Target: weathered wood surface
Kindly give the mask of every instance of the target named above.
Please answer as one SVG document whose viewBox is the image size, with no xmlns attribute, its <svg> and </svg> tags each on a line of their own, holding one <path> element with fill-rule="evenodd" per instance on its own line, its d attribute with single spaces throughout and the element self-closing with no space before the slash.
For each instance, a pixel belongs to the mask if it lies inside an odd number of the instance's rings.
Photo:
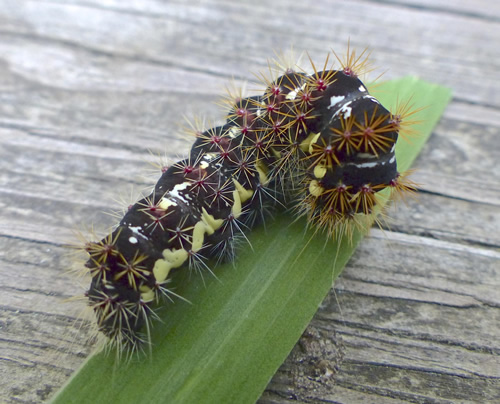
<svg viewBox="0 0 500 404">
<path fill-rule="evenodd" d="M 500 2 L 481 0 L 444 1 L 436 0 L 269 2 L 122 0 L 0 0 L 0 402 L 35 403 L 47 399 L 88 355 L 84 334 L 71 326 L 84 302 L 62 303 L 85 289 L 63 273 L 72 264 L 62 245 L 73 239 L 71 230 L 89 222 L 111 225 L 114 219 L 100 212 L 116 208 L 116 192 L 126 196 L 131 185 L 140 188 L 149 148 L 175 158 L 189 149 L 177 134 L 184 115 L 223 116 L 214 101 L 231 78 L 248 79 L 253 72 L 265 69 L 273 49 L 308 50 L 314 60 L 322 60 L 330 47 L 343 52 L 348 38 L 357 49 L 369 46 L 386 79 L 411 74 L 454 88 L 454 99 L 417 162 L 416 180 L 423 184 L 419 200 L 395 209 L 390 230 L 376 230 L 364 241 L 314 319 L 309 330 L 264 392 L 261 403 L 300 401 L 394 403 L 500 402 L 500 52 Z"/>
</svg>

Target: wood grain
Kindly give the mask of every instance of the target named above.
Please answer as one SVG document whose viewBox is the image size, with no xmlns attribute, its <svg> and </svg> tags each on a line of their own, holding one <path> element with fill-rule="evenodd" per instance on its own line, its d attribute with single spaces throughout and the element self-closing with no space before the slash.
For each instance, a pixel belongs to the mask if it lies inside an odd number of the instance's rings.
<svg viewBox="0 0 500 404">
<path fill-rule="evenodd" d="M 116 220 L 102 212 L 117 209 L 116 194 L 129 203 L 144 184 L 144 166 L 152 151 L 176 159 L 188 150 L 190 142 L 178 135 L 185 116 L 223 117 L 215 101 L 230 81 L 253 80 L 247 87 L 260 88 L 251 72 L 264 71 L 275 49 L 307 50 L 314 60 L 322 60 L 330 48 L 343 52 L 349 37 L 352 46 L 359 49 L 370 46 L 376 63 L 388 79 L 410 74 L 453 88 L 454 99 L 417 162 L 415 180 L 423 184 L 419 198 L 390 212 L 390 226 L 382 231 L 375 228 L 363 242 L 301 340 L 270 383 L 260 402 L 483 403 L 500 401 L 500 52 L 500 5 L 489 1 L 369 0 L 297 2 L 255 0 L 250 2 L 129 0 L 0 0 L 0 403 L 39 403 L 49 398 L 90 353 L 86 331 L 73 324 L 85 302 L 67 300 L 85 290 L 85 283 L 65 274 L 75 260 L 64 245 L 76 239 L 72 231 L 93 222 L 102 231 Z"/>
</svg>

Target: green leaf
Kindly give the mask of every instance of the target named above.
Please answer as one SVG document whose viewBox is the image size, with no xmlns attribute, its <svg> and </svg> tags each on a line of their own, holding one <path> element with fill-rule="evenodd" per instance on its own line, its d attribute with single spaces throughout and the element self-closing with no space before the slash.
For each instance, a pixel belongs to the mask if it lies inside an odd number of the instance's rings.
<svg viewBox="0 0 500 404">
<path fill-rule="evenodd" d="M 99 353 L 91 357 L 54 399 L 54 403 L 117 402 L 124 403 L 151 402 L 186 403 L 252 403 L 256 401 L 277 369 L 284 360 L 308 324 L 336 278 L 346 264 L 363 235 L 361 231 L 354 231 L 352 240 L 326 241 L 324 235 L 313 236 L 304 230 L 305 222 L 301 220 L 294 222 L 289 214 L 281 214 L 272 222 L 251 232 L 250 238 L 253 250 L 246 245 L 241 250 L 234 267 L 230 264 L 216 268 L 217 279 L 207 274 L 204 279 L 198 276 L 190 276 L 183 270 L 176 278 L 177 287 L 175 292 L 189 300 L 192 304 L 178 300 L 160 312 L 164 322 L 155 325 L 151 335 L 153 343 L 152 357 L 127 363 L 116 361 L 114 354 Z M 377 96 L 384 105 L 393 106 L 397 99 L 406 100 L 411 96 L 415 108 L 427 106 L 414 117 L 422 122 L 414 126 L 419 136 L 411 138 L 411 143 L 398 141 L 397 152 L 400 171 L 406 170 L 417 156 L 438 120 L 451 96 L 451 90 L 411 77 L 385 83 L 377 87 Z"/>
</svg>

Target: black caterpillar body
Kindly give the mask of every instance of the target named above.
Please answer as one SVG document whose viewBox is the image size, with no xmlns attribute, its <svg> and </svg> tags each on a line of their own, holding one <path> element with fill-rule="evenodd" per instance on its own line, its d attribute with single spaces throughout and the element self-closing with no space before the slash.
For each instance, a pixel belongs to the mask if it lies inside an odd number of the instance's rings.
<svg viewBox="0 0 500 404">
<path fill-rule="evenodd" d="M 99 242 L 88 242 L 85 247 L 89 257 L 87 263 L 92 279 L 87 295 L 96 317 L 99 330 L 117 345 L 135 350 L 146 340 L 144 331 L 155 316 L 152 305 L 172 295 L 167 286 L 173 272 L 186 267 L 200 271 L 207 269 L 207 259 L 232 260 L 235 254 L 235 247 L 248 231 L 265 216 L 267 210 L 278 202 L 308 218 L 308 223 L 334 237 L 360 215 L 370 215 L 377 203 L 377 192 L 387 187 L 400 191 L 412 187 L 397 171 L 395 145 L 403 118 L 391 113 L 372 96 L 354 71 L 354 66 L 347 65 L 338 70 L 315 71 L 312 75 L 290 69 L 270 82 L 262 95 L 233 100 L 225 124 L 198 134 L 188 158 L 173 165 L 162 175 L 151 194 L 131 206 L 114 231 Z"/>
</svg>

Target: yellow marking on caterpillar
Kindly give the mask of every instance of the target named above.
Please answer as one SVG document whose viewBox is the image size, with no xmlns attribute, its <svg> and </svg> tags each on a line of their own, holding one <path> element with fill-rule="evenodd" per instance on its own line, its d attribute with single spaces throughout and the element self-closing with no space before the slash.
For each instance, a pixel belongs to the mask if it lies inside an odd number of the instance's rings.
<svg viewBox="0 0 500 404">
<path fill-rule="evenodd" d="M 166 211 L 170 206 L 177 206 L 177 204 L 176 202 L 164 197 L 159 201 L 158 205 L 161 209 Z"/>
<path fill-rule="evenodd" d="M 314 134 L 314 135 L 311 139 L 310 144 L 309 142 L 308 148 L 309 154 L 313 154 L 314 150 L 313 149 L 313 144 L 315 144 L 319 137 L 320 137 L 321 133 L 316 133 L 318 134 Z M 308 138 L 309 140 L 309 137 Z"/>
<path fill-rule="evenodd" d="M 207 169 L 205 168 L 209 167 L 209 163 L 206 161 L 201 161 L 200 164 L 200 168 L 203 169 Z"/>
<path fill-rule="evenodd" d="M 188 259 L 188 252 L 183 249 L 166 249 L 162 251 L 163 259 L 158 259 L 155 263 L 153 269 L 153 273 L 157 282 L 163 282 L 167 278 L 169 273 L 171 269 L 179 267 Z"/>
<path fill-rule="evenodd" d="M 201 220 L 195 224 L 193 231 L 191 251 L 195 252 L 199 251 L 202 247 L 204 242 L 205 234 L 211 235 L 212 234 L 221 227 L 224 221 L 223 219 L 215 219 L 215 217 L 207 212 L 205 208 L 202 208 L 202 213 Z"/>
<path fill-rule="evenodd" d="M 318 197 L 322 195 L 324 191 L 324 188 L 320 185 L 318 181 L 314 180 L 312 180 L 309 185 L 309 191 L 311 195 Z"/>
<path fill-rule="evenodd" d="M 314 167 L 314 169 L 313 173 L 315 177 L 319 179 L 324 177 L 326 174 L 327 170 L 326 166 L 321 163 Z"/>
<path fill-rule="evenodd" d="M 233 178 L 233 182 L 238 193 L 239 194 L 241 203 L 245 202 L 252 197 L 254 191 L 250 189 L 245 189 L 238 181 Z M 233 193 L 234 195 L 234 190 Z"/>
<path fill-rule="evenodd" d="M 276 149 L 271 147 L 270 149 L 271 151 L 278 160 L 281 156 L 281 154 Z"/>
<path fill-rule="evenodd" d="M 254 191 L 250 189 L 248 190 L 243 187 L 237 180 L 233 179 L 234 184 L 236 189 L 233 192 L 233 198 L 234 202 L 232 208 L 232 213 L 235 218 L 238 218 L 242 213 L 242 203 L 243 203 L 252 197 Z"/>
<path fill-rule="evenodd" d="M 195 252 L 199 251 L 202 247 L 203 245 L 205 232 L 207 227 L 205 223 L 202 221 L 200 221 L 195 224 L 193 231 L 191 251 Z"/>
<path fill-rule="evenodd" d="M 265 185 L 267 185 L 269 181 L 269 178 L 267 174 L 268 174 L 269 170 L 266 164 L 264 164 L 262 160 L 258 160 L 255 164 L 255 167 L 259 175 L 259 180 L 260 184 Z"/>
<path fill-rule="evenodd" d="M 207 228 L 207 233 L 210 235 L 214 233 L 215 231 L 221 227 L 224 221 L 223 219 L 215 219 L 215 217 L 207 212 L 205 208 L 202 208 L 202 219 L 205 224 L 206 224 Z"/>
<path fill-rule="evenodd" d="M 154 292 L 152 289 L 145 285 L 141 285 L 139 289 L 141 293 L 141 299 L 145 302 L 147 303 L 153 301 L 155 296 Z"/>
<path fill-rule="evenodd" d="M 241 215 L 242 211 L 242 205 L 240 195 L 238 191 L 239 190 L 234 190 L 233 193 L 233 198 L 234 202 L 231 211 L 234 217 L 237 218 Z"/>
<path fill-rule="evenodd" d="M 316 141 L 320 134 L 321 133 L 310 133 L 307 138 L 303 141 L 301 143 L 299 147 L 304 152 L 308 152 L 310 149 L 310 145 Z"/>
</svg>

